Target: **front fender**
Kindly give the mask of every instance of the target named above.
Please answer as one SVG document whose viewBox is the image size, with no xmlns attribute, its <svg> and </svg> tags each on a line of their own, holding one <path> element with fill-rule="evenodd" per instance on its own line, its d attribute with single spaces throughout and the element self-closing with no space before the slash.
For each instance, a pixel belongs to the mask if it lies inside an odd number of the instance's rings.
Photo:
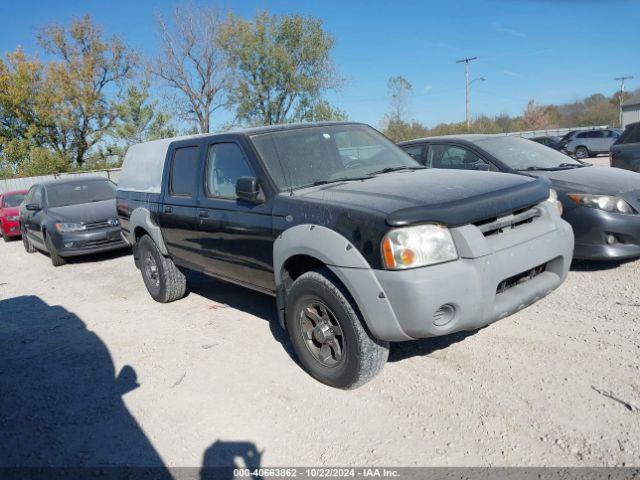
<svg viewBox="0 0 640 480">
<path fill-rule="evenodd" d="M 278 305 L 280 320 L 283 327 L 286 319 L 283 284 L 283 267 L 288 259 L 296 255 L 304 255 L 312 257 L 324 263 L 341 281 L 353 298 L 369 331 L 378 339 L 394 341 L 408 340 L 412 338 L 403 332 L 386 295 L 367 261 L 351 242 L 335 231 L 319 225 L 301 224 L 286 230 L 280 234 L 274 243 L 273 250 L 275 280 L 278 291 Z"/>
</svg>

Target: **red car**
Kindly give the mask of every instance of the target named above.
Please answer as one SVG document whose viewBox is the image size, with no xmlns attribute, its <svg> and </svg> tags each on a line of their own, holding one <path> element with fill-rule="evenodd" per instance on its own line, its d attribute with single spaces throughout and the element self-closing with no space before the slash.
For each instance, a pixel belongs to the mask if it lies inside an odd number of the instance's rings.
<svg viewBox="0 0 640 480">
<path fill-rule="evenodd" d="M 0 194 L 0 234 L 6 242 L 13 237 L 20 236 L 19 211 L 19 206 L 22 202 L 28 190 L 19 190 L 17 191 L 11 191 Z"/>
</svg>

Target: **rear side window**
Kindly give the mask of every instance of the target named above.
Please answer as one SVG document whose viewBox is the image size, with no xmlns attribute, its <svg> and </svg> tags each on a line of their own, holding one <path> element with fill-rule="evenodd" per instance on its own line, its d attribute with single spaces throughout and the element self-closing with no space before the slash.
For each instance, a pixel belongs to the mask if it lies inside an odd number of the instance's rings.
<svg viewBox="0 0 640 480">
<path fill-rule="evenodd" d="M 170 178 L 170 195 L 175 196 L 194 197 L 199 169 L 199 147 L 195 146 L 175 148 L 171 165 Z"/>
</svg>

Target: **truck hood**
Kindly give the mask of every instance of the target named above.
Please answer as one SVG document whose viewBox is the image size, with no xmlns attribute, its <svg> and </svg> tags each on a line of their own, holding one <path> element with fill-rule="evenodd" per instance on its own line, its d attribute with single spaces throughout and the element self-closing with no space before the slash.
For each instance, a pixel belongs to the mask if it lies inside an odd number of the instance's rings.
<svg viewBox="0 0 640 480">
<path fill-rule="evenodd" d="M 332 184 L 299 191 L 298 195 L 324 202 L 340 204 L 383 213 L 386 217 L 386 223 L 391 226 L 404 226 L 418 223 L 435 222 L 450 226 L 457 226 L 506 214 L 518 209 L 527 207 L 545 200 L 549 194 L 549 184 L 547 180 L 509 174 L 461 170 L 425 169 L 424 170 L 402 171 L 380 175 L 369 179 Z"/>
<path fill-rule="evenodd" d="M 640 189 L 640 174 L 633 172 L 621 169 L 602 166 L 590 166 L 592 167 L 577 168 L 554 171 L 544 171 L 528 172 L 533 176 L 546 178 L 550 180 L 554 189 L 563 193 L 581 193 L 611 195 L 618 195 L 632 191 L 636 191 Z"/>
<path fill-rule="evenodd" d="M 105 200 L 104 201 L 58 207 L 48 208 L 47 213 L 56 221 L 62 222 L 87 223 L 101 222 L 113 218 L 117 217 L 116 204 L 115 199 Z"/>
</svg>

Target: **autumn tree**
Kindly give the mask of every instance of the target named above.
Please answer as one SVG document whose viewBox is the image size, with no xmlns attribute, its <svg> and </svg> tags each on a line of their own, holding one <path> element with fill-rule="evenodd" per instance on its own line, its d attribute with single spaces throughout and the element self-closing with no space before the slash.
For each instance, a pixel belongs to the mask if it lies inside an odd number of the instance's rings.
<svg viewBox="0 0 640 480">
<path fill-rule="evenodd" d="M 124 83 L 131 78 L 136 62 L 136 55 L 117 37 L 105 38 L 100 27 L 94 24 L 89 15 L 82 18 L 75 20 L 68 26 L 52 25 L 43 29 L 38 36 L 40 44 L 46 53 L 55 59 L 47 67 L 46 84 L 45 90 L 50 97 L 52 108 L 51 113 L 53 120 L 48 129 L 48 143 L 60 156 L 68 158 L 81 167 L 89 151 L 100 142 L 113 124 L 117 114 L 114 104 L 110 99 L 112 94 L 123 88 Z"/>
<path fill-rule="evenodd" d="M 221 21 L 217 10 L 211 7 L 195 7 L 191 3 L 174 9 L 172 26 L 168 24 L 163 17 L 157 17 L 160 34 L 161 54 L 149 64 L 151 72 L 161 79 L 176 93 L 177 109 L 182 118 L 195 124 L 199 132 L 208 133 L 211 129 L 213 113 L 226 105 L 226 89 L 229 83 L 229 70 L 220 41 Z"/>
<path fill-rule="evenodd" d="M 261 124 L 268 125 L 306 119 L 311 111 L 311 117 L 329 113 L 332 118 L 337 112 L 322 99 L 324 93 L 339 86 L 340 81 L 333 66 L 331 55 L 334 44 L 334 38 L 324 30 L 321 20 L 296 14 L 291 15 L 271 16 L 267 12 L 257 13 L 255 19 L 249 20 L 229 14 L 223 28 L 222 43 L 233 72 L 233 82 L 229 92 L 230 104 L 234 109 L 239 122 L 252 125 Z"/>
<path fill-rule="evenodd" d="M 413 87 L 411 83 L 402 76 L 396 76 L 389 79 L 387 85 L 388 94 L 390 98 L 390 111 L 388 115 L 389 120 L 392 121 L 398 122 L 405 119 L 409 112 L 409 108 L 408 103 L 413 92 Z"/>
<path fill-rule="evenodd" d="M 534 100 L 530 100 L 525 109 L 522 118 L 522 127 L 526 130 L 540 130 L 552 127 L 552 121 L 549 115 L 546 111 L 544 107 L 535 104 Z"/>
<path fill-rule="evenodd" d="M 133 144 L 177 135 L 177 131 L 171 122 L 169 114 L 159 108 L 157 100 L 151 99 L 148 82 L 144 81 L 139 85 L 130 85 L 127 90 L 125 98 L 115 106 L 117 116 L 111 131 L 111 135 L 115 143 L 109 147 L 110 153 L 117 155 L 122 159 L 128 147 Z"/>
</svg>

